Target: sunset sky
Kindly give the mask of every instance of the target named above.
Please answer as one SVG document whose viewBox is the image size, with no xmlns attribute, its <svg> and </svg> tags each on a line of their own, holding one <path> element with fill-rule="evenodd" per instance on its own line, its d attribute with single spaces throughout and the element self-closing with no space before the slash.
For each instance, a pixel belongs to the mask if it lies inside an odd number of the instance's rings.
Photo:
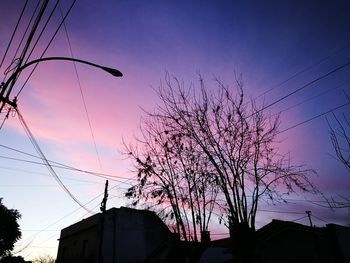
<svg viewBox="0 0 350 263">
<path fill-rule="evenodd" d="M 102 1 L 82 0 L 76 2 L 65 23 L 74 57 L 118 69 L 125 75 L 117 79 L 98 69 L 77 63 L 77 69 L 98 153 L 97 156 L 73 63 L 64 62 L 42 62 L 18 97 L 18 107 L 47 159 L 79 169 L 116 176 L 115 181 L 111 181 L 107 208 L 125 206 L 128 202 L 122 195 L 131 182 L 124 179 L 135 177 L 132 166 L 122 153 L 122 140 L 133 144 L 143 113 L 142 109 L 153 110 L 159 102 L 154 91 L 167 72 L 183 80 L 188 85 L 197 84 L 199 72 L 209 86 L 215 89 L 214 80 L 216 76 L 234 89 L 235 75 L 241 74 L 247 94 L 262 103 L 269 104 L 350 62 L 350 5 L 348 1 L 246 1 L 222 0 L 218 1 L 106 0 Z M 82 209 L 62 190 L 44 165 L 33 163 L 43 161 L 30 155 L 38 156 L 16 115 L 10 115 L 0 131 L 0 196 L 7 207 L 18 209 L 22 215 L 20 222 L 23 236 L 15 249 L 21 249 L 28 245 L 20 254 L 28 259 L 37 255 L 48 254 L 56 256 L 60 230 L 90 215 Z M 269 108 L 267 112 L 274 114 L 282 111 L 279 139 L 281 153 L 289 153 L 293 162 L 316 170 L 318 175 L 313 178 L 316 184 L 326 196 L 350 195 L 350 174 L 334 157 L 326 117 L 334 124 L 331 113 L 295 127 L 294 126 L 349 102 L 344 93 L 350 94 L 350 65 L 340 69 Z M 314 225 L 321 226 L 327 223 L 350 224 L 349 210 L 332 211 L 313 204 L 310 200 L 321 201 L 320 197 L 293 196 L 289 206 L 268 206 L 262 203 L 257 225 L 264 225 L 272 219 L 295 220 L 305 216 L 305 210 L 312 210 Z M 78 200 L 97 213 L 101 202 L 105 179 L 86 173 L 54 167 L 57 175 Z M 2 59 L 25 1 L 19 0 L 2 0 L 0 6 L 0 58 Z M 32 0 L 28 5 L 4 63 L 0 70 L 2 80 L 37 2 Z M 39 58 L 61 21 L 61 14 L 56 10 L 31 58 Z M 72 56 L 65 31 L 61 28 L 45 56 Z M 12 97 L 18 93 L 30 70 L 23 72 L 13 91 Z M 213 238 L 225 237 L 226 229 L 219 227 L 212 230 Z M 339 116 L 350 113 L 350 104 L 333 112 Z M 64 14 L 73 0 L 60 0 L 60 4 Z M 44 22 L 56 1 L 50 1 Z M 308 224 L 307 217 L 296 222 Z M 1 122 L 6 117 L 2 111 Z"/>
</svg>

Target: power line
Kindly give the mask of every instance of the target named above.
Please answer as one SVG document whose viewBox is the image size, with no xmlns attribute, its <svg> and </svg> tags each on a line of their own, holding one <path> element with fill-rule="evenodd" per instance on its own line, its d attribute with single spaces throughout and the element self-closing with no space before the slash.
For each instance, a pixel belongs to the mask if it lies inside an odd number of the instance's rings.
<svg viewBox="0 0 350 263">
<path fill-rule="evenodd" d="M 21 123 L 31 142 L 34 147 L 38 153 L 48 169 L 54 178 L 65 192 L 73 199 L 76 203 L 87 211 L 92 213 L 92 211 L 91 211 L 87 208 L 72 194 L 60 179 L 47 159 L 41 149 L 33 135 L 26 123 L 22 115 L 18 109 L 18 107 L 16 110 Z"/>
<path fill-rule="evenodd" d="M 329 222 L 316 216 L 312 214 L 312 217 L 316 218 L 316 219 L 328 224 L 329 224 Z"/>
<path fill-rule="evenodd" d="M 350 65 L 350 61 L 348 61 L 348 62 L 342 65 L 337 67 L 326 73 L 316 78 L 302 86 L 301 87 L 294 90 L 286 95 L 285 95 L 269 104 L 256 111 L 250 115 L 250 117 L 255 115 L 278 103 L 287 98 L 295 94 L 317 82 L 342 69 Z"/>
<path fill-rule="evenodd" d="M 279 113 L 285 112 L 290 110 L 303 104 L 314 99 L 322 96 L 330 92 L 340 88 L 344 86 L 349 84 L 350 82 L 350 80 L 346 81 L 346 82 L 339 85 L 333 88 L 334 87 L 331 87 L 328 89 L 322 92 L 308 98 L 302 101 L 287 108 L 280 111 Z"/>
<path fill-rule="evenodd" d="M 26 0 L 26 1 L 23 8 L 22 9 L 21 13 L 17 21 L 16 25 L 9 42 L 3 57 L 0 64 L 0 68 L 1 68 L 5 59 L 10 46 L 11 46 L 14 36 L 15 35 L 19 24 L 21 20 L 26 7 L 28 2 L 28 0 Z"/>
<path fill-rule="evenodd" d="M 112 175 L 104 173 L 100 173 L 81 169 L 65 164 L 55 161 L 48 159 L 47 160 L 51 163 L 56 165 L 52 165 L 53 167 L 75 171 L 89 174 L 114 181 L 121 182 L 113 178 L 118 178 L 123 179 L 130 180 L 130 178 L 122 177 L 123 176 Z M 41 158 L 37 156 L 17 149 L 1 144 L 0 143 L 0 147 L 26 155 L 31 157 L 36 158 L 41 160 Z M 5 156 L 0 156 L 0 158 L 6 159 L 10 159 L 12 160 L 25 162 L 42 165 L 44 163 L 27 160 Z"/>
<path fill-rule="evenodd" d="M 327 56 L 319 60 L 315 63 L 297 72 L 291 76 L 286 79 L 275 86 L 272 87 L 266 91 L 257 96 L 256 98 L 260 98 L 260 97 L 265 95 L 270 92 L 276 88 L 281 86 L 283 85 L 292 79 L 313 68 L 321 64 L 330 58 L 344 50 L 350 47 L 350 43 L 347 43 L 347 44 L 339 49 L 336 50 Z"/>
<path fill-rule="evenodd" d="M 12 171 L 16 171 L 21 172 L 27 174 L 32 174 L 44 176 L 51 177 L 51 175 L 43 173 L 42 173 L 35 171 L 36 172 L 32 171 L 23 169 L 14 168 L 12 167 L 0 166 L 0 169 Z M 96 181 L 83 180 L 79 179 L 72 178 L 61 176 L 61 178 L 66 180 L 78 182 L 93 184 L 103 184 L 103 183 Z M 1 159 L 3 156 L 0 157 Z"/>
<path fill-rule="evenodd" d="M 34 51 L 37 45 L 45 30 L 55 11 L 60 0 L 57 0 L 56 3 L 50 13 L 43 27 L 42 27 L 41 31 L 34 44 L 25 62 L 26 63 L 27 63 L 30 57 Z"/>
<path fill-rule="evenodd" d="M 43 54 L 39 57 L 41 58 L 43 57 L 53 41 L 59 30 L 63 24 L 65 20 L 71 11 L 76 1 L 77 0 L 74 0 L 69 8 L 66 13 L 64 17 L 60 23 L 58 27 L 54 33 L 46 47 L 42 53 Z M 18 97 L 27 83 L 37 67 L 39 63 L 36 63 L 31 72 L 18 92 L 16 97 Z"/>
<path fill-rule="evenodd" d="M 301 202 L 312 203 L 310 204 L 315 203 L 328 203 L 328 201 L 324 200 L 312 200 L 304 199 L 300 199 L 299 199 L 288 198 L 283 200 L 286 200 L 288 203 L 288 201 L 293 202 Z"/>
<path fill-rule="evenodd" d="M 305 124 L 313 120 L 325 115 L 341 108 L 346 106 L 350 104 L 350 102 L 348 102 L 346 103 L 331 109 L 327 111 L 310 118 L 306 120 L 289 127 L 277 133 L 278 134 L 280 134 L 297 127 L 301 125 Z"/>
<path fill-rule="evenodd" d="M 299 215 L 303 214 L 303 215 L 306 213 L 302 212 L 290 211 L 285 211 L 271 210 L 261 209 L 256 210 L 259 212 L 277 213 L 284 214 L 301 214 Z"/>
<path fill-rule="evenodd" d="M 32 237 L 30 241 L 20 249 L 17 251 L 13 253 L 16 254 L 17 254 L 24 251 L 26 249 L 31 245 L 39 234 L 45 231 L 51 227 L 55 225 L 73 214 L 81 209 L 83 207 L 79 207 L 70 212 L 54 222 L 50 224 L 44 228 L 38 231 L 37 232 L 37 233 L 32 235 L 31 237 Z M 103 193 L 98 195 L 83 205 L 85 206 L 89 204 L 101 196 Z"/>
<path fill-rule="evenodd" d="M 15 61 L 17 54 L 19 50 L 22 45 L 24 39 L 27 34 L 29 28 L 32 23 L 32 22 L 37 11 L 40 4 L 41 0 L 38 0 L 33 12 L 31 17 L 25 30 L 18 46 L 14 54 L 12 61 Z"/>
<path fill-rule="evenodd" d="M 65 215 L 56 221 L 50 224 L 44 228 L 40 230 L 38 230 L 36 234 L 32 235 L 32 237 L 30 241 L 22 248 L 18 251 L 17 251 L 13 254 L 17 254 L 23 251 L 29 247 L 33 247 L 31 245 L 39 234 L 45 231 L 51 227 L 55 225 L 68 217 L 76 212 L 82 208 L 80 207 L 79 207 Z M 85 206 L 89 204 L 99 198 L 105 193 L 103 192 L 101 193 L 90 200 L 86 203 L 84 204 Z M 47 241 L 56 235 L 56 233 L 54 235 L 37 244 L 39 245 Z M 111 190 L 116 187 L 118 186 L 116 185 L 112 187 L 108 190 Z M 99 206 L 100 206 L 100 203 L 97 203 L 99 204 L 92 209 L 93 210 Z M 80 220 L 86 216 L 87 214 L 86 214 L 82 217 L 80 217 Z M 59 231 L 60 230 L 56 230 L 56 232 Z"/>
<path fill-rule="evenodd" d="M 21 66 L 30 47 L 32 41 L 41 21 L 46 9 L 48 4 L 48 0 L 44 0 L 42 5 L 41 6 L 37 16 L 36 17 L 28 37 L 26 41 L 25 45 L 20 56 L 19 61 L 18 68 Z M 15 83 L 19 76 L 20 76 L 21 72 L 15 72 L 16 76 L 16 77 L 12 82 L 11 88 L 13 87 Z M 8 95 L 11 90 L 10 88 L 8 93 Z"/>
<path fill-rule="evenodd" d="M 316 205 L 316 203 L 328 203 L 328 201 L 326 200 L 315 200 L 303 199 L 287 198 L 283 198 L 284 201 L 292 203 L 293 202 L 303 202 Z M 216 201 L 220 202 L 224 202 L 226 201 L 222 199 L 218 199 L 217 197 Z M 251 195 L 247 195 L 248 199 L 249 198 L 253 197 Z"/>
<path fill-rule="evenodd" d="M 45 0 L 41 7 L 37 17 L 36 18 L 34 22 L 33 26 L 26 42 L 19 59 L 18 60 L 17 69 L 21 67 L 22 63 L 24 60 L 25 55 L 27 52 L 29 48 L 31 42 L 38 27 L 46 8 L 49 0 Z M 14 86 L 17 80 L 21 73 L 20 71 L 16 70 L 11 77 L 13 77 L 6 90 L 5 89 L 1 91 L 2 95 L 6 92 L 5 97 L 5 98 L 9 98 L 9 97 Z M 5 102 L 4 101 L 0 108 L 0 113 L 5 104 Z"/>
<path fill-rule="evenodd" d="M 113 176 L 112 178 L 93 172 L 81 170 L 77 168 L 72 167 L 68 167 L 60 165 L 55 165 L 51 164 L 51 166 L 57 168 L 61 169 L 70 170 L 78 172 L 86 173 L 100 178 L 106 179 L 120 183 L 123 183 L 131 185 L 130 183 L 127 183 L 127 181 L 134 180 L 133 178 L 128 178 L 117 176 Z M 46 164 L 39 162 L 22 159 L 11 157 L 0 155 L 0 158 L 10 160 L 17 161 L 34 164 L 39 165 L 46 166 Z M 113 178 L 113 177 L 117 177 L 125 179 L 125 181 L 123 181 Z M 50 160 L 47 161 L 51 162 Z"/>
<path fill-rule="evenodd" d="M 1 124 L 0 129 L 1 130 L 2 129 L 5 122 L 8 118 L 11 111 L 11 107 L 9 107 L 5 116 Z"/>
<path fill-rule="evenodd" d="M 84 107 L 85 112 L 89 127 L 91 136 L 93 141 L 95 152 L 96 153 L 101 172 L 103 172 L 102 165 L 95 138 L 93 130 L 92 125 L 87 107 L 85 98 L 83 90 L 78 72 L 76 64 L 77 63 L 73 61 L 74 69 L 77 80 L 78 85 L 80 92 L 81 97 Z M 63 25 L 65 32 L 65 33 L 69 47 L 71 57 L 74 58 L 74 56 L 69 36 L 66 24 L 64 21 Z M 62 17 L 63 19 L 63 13 L 60 4 L 59 9 Z"/>
<path fill-rule="evenodd" d="M 39 188 L 46 187 L 56 187 L 59 185 L 55 184 L 50 185 L 40 184 L 36 184 L 38 185 L 32 184 L 26 184 L 22 185 L 16 184 L 10 184 L 4 185 L 0 184 L 0 188 L 17 187 L 21 188 L 22 187 L 27 187 L 25 188 L 32 187 L 30 188 L 35 187 L 41 187 Z M 87 185 L 85 184 L 74 184 L 75 186 L 78 185 Z M 71 183 L 70 185 L 72 186 Z"/>
<path fill-rule="evenodd" d="M 309 216 L 307 215 L 305 216 L 303 216 L 299 218 L 292 220 L 290 221 L 292 222 L 296 222 L 301 220 Z"/>
</svg>

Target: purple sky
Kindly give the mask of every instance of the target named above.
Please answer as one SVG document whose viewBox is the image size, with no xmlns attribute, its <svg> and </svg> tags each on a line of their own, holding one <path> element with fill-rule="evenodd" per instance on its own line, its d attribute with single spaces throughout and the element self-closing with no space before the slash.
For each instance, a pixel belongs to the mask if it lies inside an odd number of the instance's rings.
<svg viewBox="0 0 350 263">
<path fill-rule="evenodd" d="M 158 86 L 166 71 L 190 84 L 197 81 L 199 71 L 209 86 L 214 84 L 213 80 L 216 76 L 233 87 L 235 73 L 242 74 L 247 94 L 255 98 L 267 91 L 258 101 L 268 104 L 350 61 L 350 4 L 346 1 L 291 1 L 145 1 L 107 0 L 103 1 L 83 0 L 76 3 L 66 22 L 71 46 L 75 57 L 120 69 L 125 75 L 118 80 L 99 70 L 81 65 L 77 67 L 101 163 L 101 169 L 96 154 L 73 65 L 65 62 L 48 62 L 39 66 L 19 97 L 18 105 L 27 123 L 48 159 L 67 164 L 86 170 L 101 172 L 129 178 L 133 176 L 131 164 L 119 153 L 122 149 L 122 138 L 128 142 L 133 142 L 133 134 L 137 133 L 142 112 L 141 108 L 153 109 L 158 101 L 152 88 Z M 0 196 L 7 207 L 16 208 L 22 213 L 21 226 L 24 238 L 18 243 L 18 249 L 34 240 L 21 254 L 29 258 L 42 253 L 56 254 L 60 229 L 73 223 L 88 215 L 62 191 L 44 166 L 2 158 L 7 157 L 36 161 L 36 159 L 5 148 L 6 146 L 37 155 L 16 116 L 11 116 L 0 131 Z M 338 161 L 334 159 L 326 120 L 324 116 L 279 134 L 281 152 L 291 152 L 292 160 L 298 164 L 304 164 L 318 172 L 315 181 L 326 195 L 349 194 L 350 175 Z M 345 67 L 268 109 L 272 114 L 283 110 L 280 130 L 286 129 L 347 102 L 343 91 L 350 93 L 349 67 Z M 272 218 L 292 220 L 302 217 L 305 210 L 312 210 L 316 225 L 322 226 L 326 222 L 349 225 L 348 211 L 332 211 L 321 208 L 305 201 L 303 196 L 295 196 L 296 201 L 288 207 L 264 206 L 263 210 L 288 211 L 293 213 L 272 213 L 261 210 L 258 225 L 266 224 Z M 87 203 L 103 191 L 104 179 L 63 169 L 55 169 L 63 182 L 82 203 Z M 2 58 L 24 3 L 19 0 L 3 0 L 0 9 L 0 54 Z M 11 60 L 37 1 L 29 1 L 24 17 L 0 73 L 4 72 Z M 71 56 L 64 30 L 60 30 L 48 51 L 47 56 Z M 59 23 L 61 15 L 56 11 L 54 16 L 31 58 L 39 57 Z M 121 197 L 127 185 L 112 181 L 108 207 L 125 205 L 127 201 Z M 97 198 L 86 206 L 98 213 L 101 198 Z M 14 90 L 15 96 L 30 70 L 23 73 Z M 64 13 L 72 1 L 62 0 L 61 5 Z M 346 106 L 334 112 L 349 114 L 350 107 Z M 227 232 L 219 227 L 213 234 Z M 306 217 L 298 222 L 308 224 Z M 319 201 L 320 197 L 308 197 Z M 56 1 L 51 1 L 49 10 Z"/>
</svg>

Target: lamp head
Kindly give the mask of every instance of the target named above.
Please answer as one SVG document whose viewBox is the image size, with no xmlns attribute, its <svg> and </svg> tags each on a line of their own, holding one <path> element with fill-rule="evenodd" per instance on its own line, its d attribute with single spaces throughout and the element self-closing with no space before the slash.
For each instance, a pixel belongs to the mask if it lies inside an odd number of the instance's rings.
<svg viewBox="0 0 350 263">
<path fill-rule="evenodd" d="M 124 75 L 118 70 L 113 68 L 105 67 L 101 67 L 103 70 L 107 72 L 116 77 L 121 77 Z"/>
</svg>

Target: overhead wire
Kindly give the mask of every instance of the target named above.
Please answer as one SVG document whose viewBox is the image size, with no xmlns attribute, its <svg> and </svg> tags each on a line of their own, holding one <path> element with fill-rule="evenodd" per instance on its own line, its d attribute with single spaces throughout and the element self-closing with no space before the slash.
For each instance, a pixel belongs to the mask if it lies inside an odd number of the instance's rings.
<svg viewBox="0 0 350 263">
<path fill-rule="evenodd" d="M 48 4 L 48 0 L 44 0 L 39 10 L 38 14 L 35 19 L 32 27 L 30 32 L 23 49 L 19 58 L 19 62 L 18 67 L 20 67 L 24 61 L 27 53 L 29 49 L 33 39 L 42 19 L 45 12 Z M 12 83 L 16 83 L 15 82 L 21 73 L 22 72 L 14 72 L 18 75 L 17 76 L 12 82 Z"/>
<path fill-rule="evenodd" d="M 11 171 L 21 172 L 27 174 L 34 174 L 36 175 L 47 176 L 51 177 L 51 175 L 44 173 L 42 173 L 35 171 L 36 172 L 32 171 L 23 169 L 13 168 L 15 167 L 0 166 L 0 169 Z M 61 178 L 66 180 L 78 182 L 93 184 L 103 184 L 103 183 L 96 181 L 85 180 L 72 178 L 68 177 L 65 177 L 61 176 Z"/>
<path fill-rule="evenodd" d="M 57 233 L 54 233 L 56 234 L 50 236 L 43 241 L 40 242 L 36 245 L 40 245 L 46 242 L 51 239 L 57 235 Z M 87 213 L 82 216 L 77 220 L 79 221 L 83 219 L 88 215 L 90 214 L 88 213 Z M 98 199 L 97 198 L 102 196 L 103 194 L 104 196 L 104 192 L 103 192 L 93 199 L 94 200 Z M 102 204 L 98 203 L 96 206 L 91 209 L 92 210 L 94 210 Z M 114 186 L 109 188 L 108 191 L 109 191 L 116 187 L 116 185 Z"/>
<path fill-rule="evenodd" d="M 350 102 L 347 102 L 347 103 L 340 105 L 331 109 L 327 111 L 312 117 L 304 121 L 300 122 L 285 129 L 281 131 L 277 132 L 277 134 L 280 134 L 295 128 L 299 126 L 307 123 L 318 118 L 328 114 L 339 109 L 344 107 L 348 105 L 350 105 Z"/>
<path fill-rule="evenodd" d="M 299 221 L 308 217 L 308 215 L 304 215 L 306 216 L 303 216 L 299 218 L 293 220 L 289 220 L 292 222 L 296 222 Z"/>
<path fill-rule="evenodd" d="M 53 168 L 50 163 L 46 158 L 35 138 L 25 121 L 21 113 L 18 108 L 16 110 L 20 121 L 32 144 L 39 155 L 54 178 L 65 192 L 80 206 L 87 211 L 91 213 L 93 212 L 86 207 L 74 196 L 60 179 Z"/>
<path fill-rule="evenodd" d="M 28 3 L 28 0 L 26 0 L 16 24 L 15 29 L 13 31 L 12 35 L 8 44 L 5 52 L 0 64 L 0 68 L 1 68 L 6 57 L 9 49 L 12 43 L 13 39 L 15 35 L 21 20 L 25 10 Z"/>
<path fill-rule="evenodd" d="M 320 203 L 328 203 L 328 201 L 324 199 L 314 200 L 316 199 L 308 199 L 305 197 L 302 198 L 304 199 L 288 198 L 283 198 L 283 200 L 291 204 L 295 203 L 296 202 L 302 202 L 315 205 L 315 204 Z M 225 202 L 225 200 L 223 199 L 217 199 L 219 198 L 215 199 L 219 202 Z M 247 195 L 248 198 L 250 198 L 253 196 L 251 195 Z"/>
<path fill-rule="evenodd" d="M 256 210 L 259 212 L 277 213 L 284 214 L 305 214 L 304 212 L 290 211 L 285 211 L 273 210 L 261 209 Z"/>
<path fill-rule="evenodd" d="M 9 107 L 5 116 L 1 123 L 0 127 L 0 131 L 2 129 L 5 122 L 8 118 L 11 111 L 11 107 Z"/>
<path fill-rule="evenodd" d="M 44 56 L 51 44 L 55 38 L 57 34 L 67 17 L 71 11 L 73 7 L 76 2 L 76 0 L 74 0 L 67 11 L 64 17 L 58 26 L 56 30 L 52 36 L 49 42 L 46 47 L 42 53 L 42 55 L 40 56 L 40 60 Z M 36 63 L 22 86 L 19 90 L 16 96 L 17 98 L 23 90 L 25 86 L 34 72 L 37 67 L 39 63 L 40 62 Z"/>
<path fill-rule="evenodd" d="M 41 0 L 38 0 L 31 17 L 23 34 L 21 39 L 15 52 L 12 60 L 13 61 L 15 60 L 18 52 L 20 48 L 21 47 L 25 37 L 27 34 L 29 28 L 32 23 L 33 20 L 36 13 L 41 2 Z"/>
<path fill-rule="evenodd" d="M 25 56 L 30 46 L 32 40 L 38 27 L 44 13 L 46 9 L 48 2 L 48 0 L 45 0 L 42 5 L 38 14 L 33 24 L 33 26 L 28 37 L 24 47 L 20 56 L 18 60 L 17 68 L 20 68 L 24 59 Z M 21 71 L 17 71 L 17 70 L 13 73 L 12 77 L 13 76 L 12 80 L 9 84 L 5 97 L 7 97 L 8 98 L 15 84 L 21 73 Z M 0 110 L 1 112 L 3 105 L 2 107 L 1 105 Z"/>
<path fill-rule="evenodd" d="M 39 234 L 45 231 L 51 227 L 55 225 L 73 214 L 81 209 L 81 207 L 79 207 L 70 212 L 62 217 L 56 221 L 50 224 L 44 228 L 40 230 L 38 230 L 36 234 L 33 234 L 31 240 L 22 248 L 18 251 L 14 252 L 17 254 L 21 252 L 22 252 L 29 247 L 33 247 L 31 245 Z M 85 206 L 91 203 L 100 197 L 104 195 L 104 192 L 102 192 L 84 204 Z M 55 233 L 55 235 L 51 236 L 43 241 L 42 241 L 36 245 L 39 245 L 53 238 L 58 233 Z M 84 214 L 82 218 L 81 216 L 79 220 L 80 220 L 86 217 L 88 214 Z M 93 210 L 99 206 L 100 206 L 100 203 L 97 203 L 99 204 L 90 210 Z M 114 186 L 109 188 L 109 191 L 116 187 L 116 185 Z M 58 231 L 57 229 L 56 232 Z"/>
<path fill-rule="evenodd" d="M 328 89 L 315 95 L 308 98 L 302 101 L 291 106 L 282 110 L 278 113 L 276 114 L 282 113 L 288 111 L 305 103 L 315 99 L 324 95 L 330 92 L 340 88 L 344 86 L 349 84 L 350 82 L 350 80 L 346 81 L 346 82 L 339 85 L 335 87 L 331 87 Z"/>
<path fill-rule="evenodd" d="M 136 179 L 132 178 L 128 178 L 119 176 L 114 176 L 111 178 L 108 177 L 104 175 L 100 175 L 99 173 L 83 170 L 77 168 L 51 164 L 52 167 L 62 169 L 80 172 L 88 174 L 101 178 L 106 179 L 117 182 L 123 184 L 133 185 L 130 183 L 128 183 L 128 181 L 132 181 Z M 39 162 L 22 159 L 11 157 L 0 155 L 0 158 L 10 160 L 17 161 L 34 164 L 46 166 L 46 164 Z M 120 180 L 113 178 L 116 177 L 124 179 L 125 180 Z M 50 162 L 52 162 L 53 161 L 47 160 Z"/>
<path fill-rule="evenodd" d="M 21 184 L 9 184 L 3 185 L 5 184 L 0 184 L 0 188 L 23 188 L 21 187 L 30 188 L 36 188 L 34 187 L 45 188 L 55 187 L 59 186 L 56 184 Z M 86 186 L 86 183 L 82 184 L 82 183 L 78 184 L 74 184 L 75 187 L 76 186 Z M 71 187 L 73 184 L 70 184 Z"/>
<path fill-rule="evenodd" d="M 68 217 L 81 209 L 83 207 L 79 207 L 70 212 L 44 228 L 40 230 L 36 233 L 32 235 L 30 240 L 28 243 L 18 250 L 13 253 L 16 254 L 17 254 L 24 251 L 26 249 L 34 242 L 38 235 L 46 230 L 60 222 Z M 98 195 L 84 204 L 84 206 L 88 205 L 89 204 L 98 198 L 103 195 L 103 193 Z"/>
<path fill-rule="evenodd" d="M 320 221 L 325 222 L 323 223 L 329 224 L 329 222 L 323 219 L 312 214 L 311 216 L 314 218 L 315 218 Z"/>
<path fill-rule="evenodd" d="M 81 169 L 59 162 L 48 159 L 49 163 L 55 164 L 51 166 L 58 168 L 71 170 L 75 171 L 89 174 L 97 176 L 106 179 L 113 180 L 119 182 L 121 181 L 114 179 L 116 178 L 130 180 L 130 178 L 127 178 L 122 176 L 112 175 L 104 173 L 100 173 Z M 0 147 L 26 155 L 34 158 L 41 159 L 41 157 L 22 151 L 2 144 L 0 144 Z M 16 160 L 17 161 L 21 161 L 30 163 L 43 165 L 42 163 L 33 161 L 10 157 L 6 156 L 1 156 L 0 154 L 0 158 Z"/>
<path fill-rule="evenodd" d="M 281 86 L 288 82 L 289 81 L 302 74 L 319 65 L 331 58 L 335 55 L 346 49 L 350 47 L 350 43 L 347 43 L 347 44 L 341 47 L 341 48 L 334 51 L 330 54 L 317 61 L 317 62 L 297 72 L 291 76 L 274 86 L 257 96 L 256 99 L 261 97 L 265 95 L 270 92 L 276 88 Z"/>
<path fill-rule="evenodd" d="M 297 93 L 309 87 L 315 83 L 329 76 L 334 73 L 347 67 L 350 65 L 350 61 L 347 62 L 335 68 L 305 84 L 289 93 L 272 102 L 258 110 L 252 113 L 249 117 L 251 117 L 267 109 L 280 102 Z"/>
<path fill-rule="evenodd" d="M 121 188 L 122 189 L 124 189 L 119 186 L 122 184 L 126 184 L 130 186 L 134 185 L 133 184 L 132 181 L 137 181 L 137 177 L 136 175 L 130 178 L 119 176 L 105 174 L 84 170 L 77 168 L 64 164 L 50 160 L 47 160 L 51 163 L 56 163 L 51 166 L 56 168 L 70 170 L 89 174 L 105 179 L 119 183 L 114 186 Z M 0 155 L 0 158 L 5 159 L 24 162 L 29 163 L 40 165 L 46 165 L 41 162 L 36 162 L 34 161 L 21 159 L 7 156 Z M 0 144 L 0 147 L 3 147 L 35 158 L 41 159 L 40 157 L 21 151 L 4 145 Z M 116 178 L 124 179 L 122 180 L 114 179 Z"/>
<path fill-rule="evenodd" d="M 101 173 L 103 170 L 100 155 L 97 146 L 94 133 L 93 130 L 92 125 L 89 114 L 85 98 L 83 90 L 75 61 L 73 61 L 74 69 L 80 93 L 84 108 L 90 131 L 91 136 L 93 141 L 95 152 L 96 153 L 100 169 Z M 63 25 L 69 48 L 70 54 L 73 59 L 75 58 L 70 40 L 66 24 L 64 21 Z M 63 19 L 63 13 L 61 7 L 61 5 L 59 5 L 59 9 L 62 17 Z"/>
<path fill-rule="evenodd" d="M 56 0 L 56 2 L 49 15 L 37 38 L 28 55 L 25 61 L 26 64 L 28 62 L 30 57 L 34 51 L 45 30 L 48 24 L 52 18 L 53 15 L 60 1 L 61 0 Z"/>
</svg>

